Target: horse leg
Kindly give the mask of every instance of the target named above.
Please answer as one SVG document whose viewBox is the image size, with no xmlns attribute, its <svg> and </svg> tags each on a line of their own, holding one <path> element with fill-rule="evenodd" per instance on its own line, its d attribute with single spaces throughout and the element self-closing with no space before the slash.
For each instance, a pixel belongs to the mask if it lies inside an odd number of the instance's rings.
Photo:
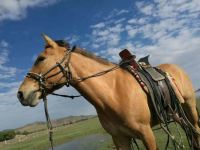
<svg viewBox="0 0 200 150">
<path fill-rule="evenodd" d="M 118 150 L 131 150 L 131 138 L 126 136 L 120 136 L 122 135 L 118 136 L 112 136 L 113 141 L 117 149 Z"/>
<path fill-rule="evenodd" d="M 198 123 L 198 116 L 199 118 L 198 113 L 196 107 L 196 100 L 194 95 L 192 98 L 190 98 L 186 99 L 184 104 L 182 104 L 184 110 L 188 119 L 193 126 L 194 126 L 196 130 L 200 133 L 200 129 Z M 193 145 L 195 150 L 200 150 L 200 136 L 194 133 L 192 139 L 193 137 L 194 141 Z"/>
<path fill-rule="evenodd" d="M 151 128 L 150 125 L 144 125 L 141 127 L 140 134 L 141 134 L 140 137 L 147 150 L 156 150 L 156 144 L 155 137 Z"/>
</svg>

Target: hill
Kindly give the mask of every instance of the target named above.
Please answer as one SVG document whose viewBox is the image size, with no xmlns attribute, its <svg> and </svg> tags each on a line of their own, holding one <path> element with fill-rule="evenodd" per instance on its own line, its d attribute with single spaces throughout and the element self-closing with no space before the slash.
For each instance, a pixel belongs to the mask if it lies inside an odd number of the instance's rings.
<svg viewBox="0 0 200 150">
<path fill-rule="evenodd" d="M 108 136 L 102 128 L 98 119 L 99 118 L 93 116 L 93 117 L 86 120 L 64 126 L 57 127 L 54 131 L 53 137 L 55 146 L 64 143 L 71 141 L 78 138 L 84 137 L 88 135 L 94 135 L 98 134 L 103 135 L 101 134 Z M 46 150 L 51 147 L 48 138 L 48 134 L 47 130 L 42 130 L 44 131 L 36 132 L 26 135 L 18 135 L 15 139 L 4 142 L 0 142 L 0 150 Z M 89 147 L 88 150 L 90 147 L 91 143 L 92 144 L 96 144 L 97 142 L 101 144 L 100 148 L 97 150 L 111 150 L 110 145 L 112 144 L 111 139 L 110 137 L 109 140 L 99 141 L 97 140 L 96 142 L 92 143 L 89 140 L 88 143 L 90 143 L 86 145 L 82 145 Z M 101 148 L 107 146 L 108 145 L 109 147 L 108 149 L 103 149 Z M 29 126 L 30 128 L 30 125 L 25 126 Z"/>
<path fill-rule="evenodd" d="M 95 117 L 96 116 L 90 115 L 86 115 L 88 116 L 70 116 L 54 120 L 52 120 L 52 124 L 54 128 L 61 126 L 69 125 L 70 124 L 85 120 Z M 33 122 L 35 123 L 28 124 L 22 127 L 15 129 L 16 133 L 21 134 L 19 133 L 23 134 L 26 134 L 42 131 L 47 129 L 46 122 Z"/>
</svg>

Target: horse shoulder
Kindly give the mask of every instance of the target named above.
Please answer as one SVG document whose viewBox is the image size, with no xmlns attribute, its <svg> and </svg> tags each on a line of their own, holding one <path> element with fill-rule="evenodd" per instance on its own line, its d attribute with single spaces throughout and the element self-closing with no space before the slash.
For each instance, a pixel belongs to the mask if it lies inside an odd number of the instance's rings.
<svg viewBox="0 0 200 150">
<path fill-rule="evenodd" d="M 147 96 L 145 92 L 143 90 L 140 85 L 134 77 L 128 71 L 121 69 L 118 72 L 117 79 L 115 94 L 116 92 L 117 94 L 116 100 L 118 101 L 120 111 L 122 116 L 127 122 L 127 124 L 139 122 L 143 122 L 141 123 L 147 122 L 147 124 L 150 120 L 150 112 L 148 104 Z"/>
</svg>

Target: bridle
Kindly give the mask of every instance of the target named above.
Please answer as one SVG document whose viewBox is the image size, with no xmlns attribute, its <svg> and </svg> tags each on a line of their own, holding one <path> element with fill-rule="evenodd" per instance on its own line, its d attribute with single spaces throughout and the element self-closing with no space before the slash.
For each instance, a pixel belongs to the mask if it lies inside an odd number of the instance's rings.
<svg viewBox="0 0 200 150">
<path fill-rule="evenodd" d="M 50 89 L 47 87 L 50 86 L 54 89 L 60 87 L 64 85 L 69 86 L 70 82 L 72 79 L 72 74 L 69 65 L 71 57 L 71 53 L 75 50 L 76 47 L 74 46 L 72 49 L 68 48 L 67 48 L 64 56 L 61 60 L 60 62 L 56 62 L 56 64 L 49 69 L 49 70 L 44 73 L 40 73 L 40 74 L 33 72 L 29 72 L 26 77 L 31 78 L 35 80 L 39 83 L 39 87 L 38 91 L 42 91 L 41 92 L 45 90 L 47 93 Z M 62 73 L 62 77 L 56 82 L 58 83 L 47 83 L 47 81 L 48 79 L 53 77 L 59 74 Z M 49 76 L 48 76 L 54 69 L 59 68 L 59 71 Z M 66 81 L 62 83 L 60 83 L 63 77 L 67 80 Z M 65 61 L 66 59 L 66 63 Z"/>
<path fill-rule="evenodd" d="M 71 56 L 71 52 L 75 50 L 75 45 L 72 49 L 68 48 L 66 48 L 66 51 L 64 57 L 60 60 L 62 61 L 58 62 L 47 71 L 45 73 L 41 74 L 40 74 L 33 72 L 28 72 L 26 77 L 31 78 L 37 81 L 39 85 L 39 89 L 36 91 L 40 91 L 42 93 L 41 97 L 42 96 L 44 104 L 44 107 L 47 124 L 48 129 L 49 133 L 49 142 L 50 140 L 52 150 L 54 149 L 53 140 L 53 128 L 48 111 L 47 102 L 47 96 L 50 91 L 57 89 L 63 86 L 64 85 L 69 86 L 70 82 L 72 79 L 72 74 L 69 65 L 70 60 Z M 61 73 L 62 73 L 62 77 L 55 83 L 47 83 L 47 80 Z M 76 97 L 81 97 L 79 96 L 73 96 L 63 95 L 52 93 L 50 94 L 60 96 L 73 98 Z M 59 71 L 49 76 L 48 76 L 55 68 L 59 68 Z M 67 80 L 66 81 L 62 83 L 60 83 L 63 77 Z M 52 89 L 47 88 L 50 86 Z M 65 61 L 66 59 L 66 63 Z"/>
<path fill-rule="evenodd" d="M 49 70 L 44 73 L 42 73 L 28 72 L 26 76 L 28 78 L 30 78 L 38 82 L 39 86 L 38 90 L 34 91 L 36 92 L 38 91 L 42 93 L 41 96 L 43 100 L 44 104 L 45 115 L 47 123 L 47 127 L 49 132 L 49 142 L 50 140 L 52 150 L 54 149 L 53 138 L 53 128 L 48 111 L 47 102 L 47 96 L 48 94 L 65 97 L 72 98 L 79 97 L 82 95 L 73 96 L 57 94 L 50 91 L 53 91 L 65 85 L 68 87 L 73 83 L 76 84 L 83 81 L 88 79 L 91 78 L 103 75 L 107 73 L 117 69 L 124 64 L 128 62 L 121 62 L 120 64 L 103 71 L 84 77 L 79 78 L 77 79 L 73 79 L 72 77 L 72 73 L 69 65 L 70 63 L 71 56 L 72 52 L 76 49 L 76 47 L 75 45 L 72 49 L 68 48 L 66 48 L 66 51 L 64 57 L 62 58 L 60 62 L 56 62 L 56 64 L 49 69 Z M 56 83 L 49 83 L 46 81 L 50 78 L 54 77 L 59 74 L 61 74 L 62 72 L 62 75 L 58 80 Z M 54 69 L 59 68 L 59 71 L 51 75 L 49 75 Z M 65 82 L 61 82 L 61 81 L 64 77 L 66 80 Z M 49 88 L 50 86 L 51 88 L 51 89 Z"/>
</svg>

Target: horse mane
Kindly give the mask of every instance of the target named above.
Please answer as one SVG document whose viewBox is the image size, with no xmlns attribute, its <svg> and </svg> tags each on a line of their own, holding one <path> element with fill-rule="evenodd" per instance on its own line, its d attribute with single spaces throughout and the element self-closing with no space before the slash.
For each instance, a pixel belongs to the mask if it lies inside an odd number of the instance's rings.
<svg viewBox="0 0 200 150">
<path fill-rule="evenodd" d="M 84 56 L 95 60 L 101 63 L 106 65 L 110 65 L 114 63 L 108 61 L 107 59 L 99 57 L 100 56 L 97 56 L 90 52 L 84 49 L 78 47 L 73 51 L 76 53 L 80 54 Z"/>
<path fill-rule="evenodd" d="M 78 47 L 73 51 L 87 57 L 95 60 L 103 64 L 107 65 L 114 64 L 110 62 L 107 60 L 107 59 L 99 57 L 100 56 L 97 56 L 90 52 L 84 49 Z M 70 44 L 64 40 L 56 40 L 55 42 L 60 46 L 62 47 L 69 48 L 70 48 Z"/>
</svg>

